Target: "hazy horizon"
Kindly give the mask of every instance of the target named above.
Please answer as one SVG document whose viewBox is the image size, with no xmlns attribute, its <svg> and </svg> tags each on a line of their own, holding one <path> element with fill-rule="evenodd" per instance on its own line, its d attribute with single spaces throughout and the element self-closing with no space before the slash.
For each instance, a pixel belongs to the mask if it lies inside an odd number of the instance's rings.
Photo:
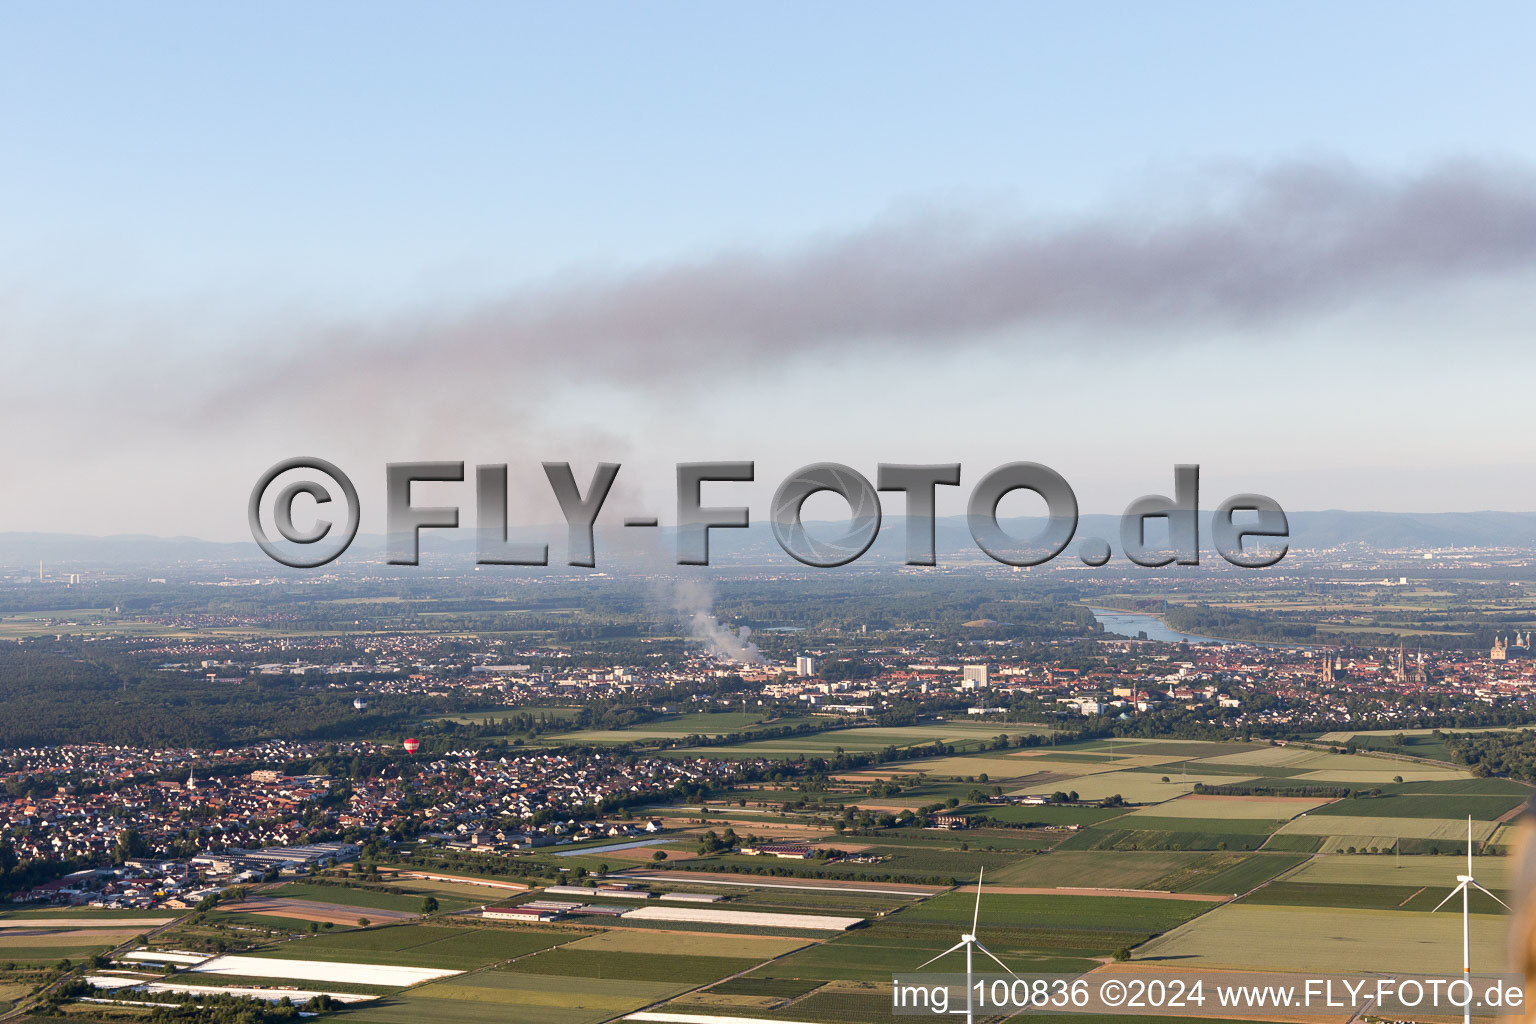
<svg viewBox="0 0 1536 1024">
<path fill-rule="evenodd" d="M 942 490 L 940 511 L 957 512 L 979 474 L 1007 461 L 1041 461 L 1071 481 L 1082 507 L 1118 511 L 1137 495 L 1168 491 L 1175 462 L 1200 462 L 1210 504 L 1238 491 L 1268 494 L 1289 510 L 1459 511 L 1536 508 L 1526 380 L 1536 379 L 1536 140 L 1520 130 L 1536 76 L 1524 51 L 1536 11 L 1504 3 L 1449 21 L 1432 9 L 1373 4 L 1258 10 L 1176 5 L 1094 12 L 988 5 L 935 17 L 916 5 L 569 10 L 451 6 L 428 20 L 406 5 L 339 5 L 301 13 L 169 5 L 151 10 L 11 9 L 0 16 L 0 99 L 11 157 L 0 170 L 0 332 L 9 358 L 0 421 L 8 436 L 0 530 L 246 539 L 246 496 L 263 469 L 288 456 L 315 454 L 347 469 L 361 491 L 364 532 L 381 532 L 383 464 L 422 459 L 511 464 L 513 523 L 559 522 L 538 462 L 623 463 L 608 510 L 670 515 L 675 462 L 751 458 L 759 475 L 740 500 L 762 518 L 776 483 L 804 463 L 962 462 L 964 485 Z M 473 523 L 472 485 L 423 487 L 421 501 L 452 500 Z"/>
</svg>

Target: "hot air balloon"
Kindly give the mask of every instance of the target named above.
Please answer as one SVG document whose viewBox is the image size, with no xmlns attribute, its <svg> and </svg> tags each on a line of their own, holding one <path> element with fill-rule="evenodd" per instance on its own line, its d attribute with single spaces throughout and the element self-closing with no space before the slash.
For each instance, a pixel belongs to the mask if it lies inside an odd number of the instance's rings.
<svg viewBox="0 0 1536 1024">
<path fill-rule="evenodd" d="M 403 744 L 405 751 L 409 754 L 414 754 L 419 750 L 420 742 L 418 738 L 406 738 Z"/>
<path fill-rule="evenodd" d="M 360 711 L 366 709 L 368 706 L 368 701 L 363 698 L 359 697 L 353 700 L 353 708 Z"/>
</svg>

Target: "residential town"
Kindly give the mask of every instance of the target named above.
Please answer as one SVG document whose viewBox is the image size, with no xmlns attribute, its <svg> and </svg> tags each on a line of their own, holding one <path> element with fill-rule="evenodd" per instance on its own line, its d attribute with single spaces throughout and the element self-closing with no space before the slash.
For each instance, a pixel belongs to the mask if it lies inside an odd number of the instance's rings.
<svg viewBox="0 0 1536 1024">
<path fill-rule="evenodd" d="M 630 813 L 628 807 L 726 781 L 767 764 L 707 759 L 631 758 L 590 751 L 491 758 L 465 751 L 407 761 L 355 779 L 293 774 L 256 766 L 322 754 L 320 745 L 263 744 L 227 751 L 148 751 L 95 745 L 11 751 L 0 757 L 0 781 L 6 792 L 0 834 L 15 859 L 95 866 L 156 858 L 180 860 L 182 878 L 198 867 L 215 876 L 261 875 L 266 856 L 251 850 L 295 848 L 325 840 L 408 836 L 436 841 L 447 847 L 482 852 L 509 852 L 590 838 L 647 834 L 660 826 Z M 332 745 L 333 756 L 391 756 L 402 753 L 370 743 Z M 302 868 L 308 859 L 285 854 L 273 862 Z M 48 785 L 50 779 L 70 779 L 69 784 Z M 609 809 L 625 817 L 605 821 Z M 186 772 L 179 782 L 163 778 Z"/>
</svg>

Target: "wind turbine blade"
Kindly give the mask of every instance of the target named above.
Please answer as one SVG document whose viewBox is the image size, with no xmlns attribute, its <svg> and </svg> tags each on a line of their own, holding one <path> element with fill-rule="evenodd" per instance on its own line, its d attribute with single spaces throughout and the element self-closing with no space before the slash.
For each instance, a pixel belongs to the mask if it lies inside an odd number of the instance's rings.
<svg viewBox="0 0 1536 1024">
<path fill-rule="evenodd" d="M 990 958 L 1011 975 L 1016 978 L 1020 978 L 1017 974 L 988 949 L 978 941 L 974 944 L 980 951 Z"/>
<path fill-rule="evenodd" d="M 1503 900 L 1489 890 L 1474 881 L 1472 885 L 1476 888 L 1492 898 L 1507 910 L 1511 909 Z"/>
<path fill-rule="evenodd" d="M 982 880 L 984 875 L 984 866 L 978 870 L 978 879 L 976 895 L 975 908 L 973 916 L 973 926 L 970 933 L 973 937 L 976 933 L 979 922 L 979 907 L 981 895 Z"/>
<path fill-rule="evenodd" d="M 1437 911 L 1465 888 L 1465 883 L 1459 885 L 1448 894 L 1431 912 Z"/>
<path fill-rule="evenodd" d="M 1472 870 L 1472 819 L 1469 814 L 1467 821 L 1468 821 L 1467 832 L 1467 858 L 1468 868 L 1467 873 L 1470 879 L 1473 873 Z"/>
<path fill-rule="evenodd" d="M 964 947 L 966 943 L 962 941 L 920 965 L 913 970 L 919 970 L 952 953 Z"/>
</svg>

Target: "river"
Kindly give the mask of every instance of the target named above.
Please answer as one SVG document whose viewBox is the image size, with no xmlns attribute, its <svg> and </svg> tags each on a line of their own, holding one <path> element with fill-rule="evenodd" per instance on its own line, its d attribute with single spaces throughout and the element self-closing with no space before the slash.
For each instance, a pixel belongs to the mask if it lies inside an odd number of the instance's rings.
<svg viewBox="0 0 1536 1024">
<path fill-rule="evenodd" d="M 1144 632 L 1148 640 L 1171 643 L 1187 642 L 1192 643 L 1241 644 L 1277 650 L 1308 650 L 1311 646 L 1304 644 L 1224 639 L 1179 632 L 1169 627 L 1160 619 L 1151 615 L 1090 606 L 1090 610 L 1107 634 L 1136 639 L 1139 633 Z"/>
<path fill-rule="evenodd" d="M 1147 640 L 1174 643 L 1183 642 L 1196 643 L 1220 643 L 1225 642 L 1215 638 L 1184 633 L 1171 629 L 1160 619 L 1151 615 L 1100 608 L 1089 606 L 1091 611 L 1106 633 L 1136 639 L 1143 631 Z"/>
</svg>

